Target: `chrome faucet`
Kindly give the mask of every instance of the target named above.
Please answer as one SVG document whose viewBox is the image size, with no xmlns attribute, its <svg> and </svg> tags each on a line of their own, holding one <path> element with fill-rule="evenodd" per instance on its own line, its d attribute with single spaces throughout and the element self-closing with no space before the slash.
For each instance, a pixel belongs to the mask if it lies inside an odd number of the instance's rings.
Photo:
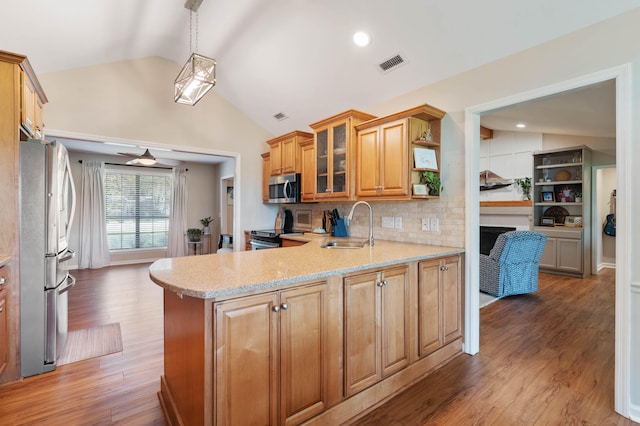
<svg viewBox="0 0 640 426">
<path fill-rule="evenodd" d="M 353 218 L 354 210 L 358 205 L 362 204 L 366 205 L 369 209 L 369 246 L 373 246 L 374 244 L 373 229 L 372 208 L 367 202 L 363 201 L 357 201 L 352 207 L 348 215 L 348 217 L 349 223 Z"/>
</svg>

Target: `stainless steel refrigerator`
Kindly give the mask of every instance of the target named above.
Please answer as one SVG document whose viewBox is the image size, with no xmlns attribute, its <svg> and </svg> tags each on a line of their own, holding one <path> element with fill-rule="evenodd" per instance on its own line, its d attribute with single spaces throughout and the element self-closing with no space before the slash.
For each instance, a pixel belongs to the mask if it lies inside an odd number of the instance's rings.
<svg viewBox="0 0 640 426">
<path fill-rule="evenodd" d="M 33 139 L 20 143 L 20 321 L 21 347 L 21 375 L 26 377 L 54 370 L 58 356 L 66 341 L 68 322 L 67 292 L 75 285 L 75 278 L 69 274 L 67 263 L 76 253 L 67 246 L 75 208 L 75 190 L 71 174 L 68 153 L 65 147 L 59 143 Z"/>
</svg>

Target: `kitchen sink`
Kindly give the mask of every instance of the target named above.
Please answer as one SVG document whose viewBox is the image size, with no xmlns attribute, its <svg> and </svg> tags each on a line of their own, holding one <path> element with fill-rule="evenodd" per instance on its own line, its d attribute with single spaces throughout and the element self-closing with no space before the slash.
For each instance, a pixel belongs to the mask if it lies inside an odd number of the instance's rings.
<svg viewBox="0 0 640 426">
<path fill-rule="evenodd" d="M 345 249 L 362 248 L 366 243 L 366 241 L 358 241 L 352 240 L 346 241 L 334 240 L 330 240 L 321 245 L 321 248 L 347 248 Z"/>
</svg>

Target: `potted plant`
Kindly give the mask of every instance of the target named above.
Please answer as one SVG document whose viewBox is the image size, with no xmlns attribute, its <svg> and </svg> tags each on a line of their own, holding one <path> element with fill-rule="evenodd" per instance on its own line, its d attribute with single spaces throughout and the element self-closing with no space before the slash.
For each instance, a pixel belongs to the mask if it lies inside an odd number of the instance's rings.
<svg viewBox="0 0 640 426">
<path fill-rule="evenodd" d="M 428 187 L 428 191 L 429 195 L 438 196 L 443 189 L 441 181 L 440 176 L 432 171 L 424 171 L 420 179 L 420 183 L 424 184 Z"/>
<path fill-rule="evenodd" d="M 574 201 L 577 203 L 583 202 L 582 201 L 582 192 L 579 190 L 574 189 L 573 191 L 572 189 L 572 193 L 574 197 Z"/>
<path fill-rule="evenodd" d="M 531 187 L 531 179 L 530 177 L 526 177 L 521 179 L 519 178 L 515 179 L 514 181 L 520 188 L 523 194 L 523 199 L 526 200 L 530 200 L 531 198 L 531 193 L 530 195 Z"/>
<path fill-rule="evenodd" d="M 202 230 L 204 234 L 209 234 L 210 232 L 209 224 L 214 220 L 210 217 L 207 217 L 200 220 L 200 221 L 203 227 L 203 230 Z"/>
<path fill-rule="evenodd" d="M 188 238 L 190 242 L 196 242 L 200 241 L 202 233 L 202 230 L 198 228 L 190 228 L 186 230 L 187 238 Z"/>
</svg>

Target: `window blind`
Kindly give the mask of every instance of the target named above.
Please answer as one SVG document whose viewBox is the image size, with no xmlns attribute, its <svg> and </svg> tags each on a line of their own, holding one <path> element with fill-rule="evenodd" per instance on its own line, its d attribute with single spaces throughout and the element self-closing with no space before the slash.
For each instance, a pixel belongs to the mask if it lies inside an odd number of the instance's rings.
<svg viewBox="0 0 640 426">
<path fill-rule="evenodd" d="M 110 250 L 159 248 L 166 248 L 168 239 L 169 221 L 172 188 L 171 175 L 166 173 L 141 169 L 123 170 L 119 168 L 106 168 L 105 173 L 104 186 L 108 246 Z"/>
</svg>

